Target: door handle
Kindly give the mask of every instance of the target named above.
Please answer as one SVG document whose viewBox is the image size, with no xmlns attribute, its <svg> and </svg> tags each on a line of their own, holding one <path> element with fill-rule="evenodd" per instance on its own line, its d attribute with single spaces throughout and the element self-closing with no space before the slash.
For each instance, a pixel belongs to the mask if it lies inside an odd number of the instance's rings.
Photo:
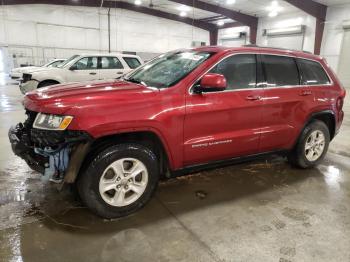
<svg viewBox="0 0 350 262">
<path fill-rule="evenodd" d="M 304 90 L 300 92 L 300 96 L 307 96 L 312 94 L 311 90 Z"/>
<path fill-rule="evenodd" d="M 92 75 L 96 75 L 96 72 L 91 72 L 88 74 Z"/>
<path fill-rule="evenodd" d="M 258 96 L 250 95 L 246 97 L 246 100 L 252 101 L 261 100 L 261 96 Z"/>
<path fill-rule="evenodd" d="M 117 72 L 117 74 L 123 74 L 123 72 Z"/>
</svg>

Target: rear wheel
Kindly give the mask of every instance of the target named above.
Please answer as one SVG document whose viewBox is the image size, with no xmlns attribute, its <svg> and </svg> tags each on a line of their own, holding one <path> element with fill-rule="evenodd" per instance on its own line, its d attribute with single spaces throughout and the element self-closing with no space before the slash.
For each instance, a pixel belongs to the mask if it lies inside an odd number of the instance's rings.
<svg viewBox="0 0 350 262">
<path fill-rule="evenodd" d="M 143 146 L 136 144 L 121 144 L 109 147 L 97 155 L 83 174 L 78 178 L 78 188 L 79 194 L 83 202 L 96 214 L 105 218 L 115 218 L 128 215 L 136 211 L 144 206 L 148 202 L 156 188 L 159 176 L 158 160 L 154 153 L 149 149 Z"/>
<path fill-rule="evenodd" d="M 330 140 L 330 136 L 328 127 L 321 121 L 316 120 L 313 121 L 305 127 L 295 147 L 288 157 L 290 163 L 296 166 L 303 168 L 309 168 L 313 167 L 319 163 L 324 157 L 328 149 L 329 144 Z"/>
</svg>

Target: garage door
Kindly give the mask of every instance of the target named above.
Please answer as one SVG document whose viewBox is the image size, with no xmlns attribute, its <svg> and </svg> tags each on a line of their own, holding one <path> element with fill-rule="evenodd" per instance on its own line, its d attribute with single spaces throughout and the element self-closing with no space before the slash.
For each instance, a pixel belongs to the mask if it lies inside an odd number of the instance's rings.
<svg viewBox="0 0 350 262">
<path fill-rule="evenodd" d="M 246 44 L 246 42 L 245 38 L 239 38 L 235 39 L 221 39 L 221 41 L 220 41 L 222 46 L 231 47 L 240 47 Z"/>
<path fill-rule="evenodd" d="M 346 30 L 345 32 L 344 30 L 344 36 L 342 45 L 342 49 L 340 54 L 338 70 L 338 75 L 342 83 L 346 88 L 350 89 L 350 30 Z"/>
<path fill-rule="evenodd" d="M 299 35 L 288 35 L 272 36 L 268 36 L 267 39 L 267 45 L 270 47 L 284 48 L 289 49 L 298 50 L 302 50 L 303 48 L 303 42 L 304 38 L 303 34 Z"/>
</svg>

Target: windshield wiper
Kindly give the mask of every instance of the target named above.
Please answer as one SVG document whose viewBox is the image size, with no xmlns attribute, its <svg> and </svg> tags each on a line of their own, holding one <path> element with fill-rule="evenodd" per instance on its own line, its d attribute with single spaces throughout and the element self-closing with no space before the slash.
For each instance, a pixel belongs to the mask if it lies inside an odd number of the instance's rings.
<svg viewBox="0 0 350 262">
<path fill-rule="evenodd" d="M 147 86 L 144 82 L 133 78 L 123 78 L 123 80 L 138 84 L 143 84 L 141 85 Z"/>
</svg>

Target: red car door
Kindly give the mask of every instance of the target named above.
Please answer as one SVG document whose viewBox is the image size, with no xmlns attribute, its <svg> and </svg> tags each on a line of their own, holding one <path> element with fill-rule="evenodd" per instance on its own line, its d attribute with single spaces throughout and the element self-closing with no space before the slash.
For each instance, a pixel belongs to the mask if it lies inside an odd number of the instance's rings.
<svg viewBox="0 0 350 262">
<path fill-rule="evenodd" d="M 295 57 L 272 55 L 261 55 L 261 58 L 266 78 L 266 87 L 264 91 L 262 99 L 263 103 L 263 108 L 262 124 L 260 144 L 260 151 L 264 152 L 285 149 L 290 149 L 294 144 L 311 110 L 314 103 L 314 95 L 311 89 L 307 86 L 301 86 L 299 72 Z"/>
<path fill-rule="evenodd" d="M 199 163 L 203 163 L 257 153 L 259 142 L 262 107 L 261 93 L 262 89 L 256 89 L 257 77 L 257 70 L 256 55 L 252 54 L 232 54 L 222 60 L 209 71 L 209 73 L 217 73 L 225 76 L 227 83 L 227 90 L 223 91 L 196 94 L 190 91 L 187 95 L 186 100 L 186 111 L 184 123 L 184 165 L 191 165 Z"/>
</svg>

